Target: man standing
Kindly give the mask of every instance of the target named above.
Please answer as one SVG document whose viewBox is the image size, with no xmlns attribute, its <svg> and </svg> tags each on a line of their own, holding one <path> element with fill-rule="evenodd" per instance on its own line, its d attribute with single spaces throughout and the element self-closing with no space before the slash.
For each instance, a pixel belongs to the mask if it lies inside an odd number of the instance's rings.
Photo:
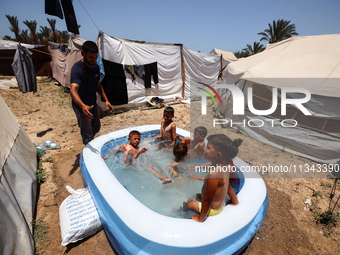
<svg viewBox="0 0 340 255">
<path fill-rule="evenodd" d="M 83 57 L 82 59 L 74 64 L 71 71 L 71 86 L 70 91 L 72 99 L 72 106 L 77 118 L 81 133 L 83 144 L 85 145 L 93 139 L 96 133 L 98 133 L 100 129 L 100 122 L 98 108 L 96 102 L 96 91 L 100 94 L 105 101 L 106 106 L 110 113 L 113 111 L 113 107 L 108 100 L 100 82 L 100 74 L 99 67 L 96 63 L 98 55 L 98 47 L 93 41 L 85 41 L 82 47 L 81 53 Z"/>
</svg>

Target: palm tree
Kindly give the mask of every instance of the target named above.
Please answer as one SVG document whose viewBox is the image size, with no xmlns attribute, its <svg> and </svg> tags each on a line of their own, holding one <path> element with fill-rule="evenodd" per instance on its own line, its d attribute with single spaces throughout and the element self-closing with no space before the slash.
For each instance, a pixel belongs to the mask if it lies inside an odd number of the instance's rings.
<svg viewBox="0 0 340 255">
<path fill-rule="evenodd" d="M 263 32 L 257 34 L 263 36 L 260 40 L 261 41 L 265 40 L 269 42 L 269 43 L 273 43 L 287 39 L 293 36 L 294 35 L 298 35 L 295 24 L 290 24 L 290 21 L 289 21 L 281 19 L 276 22 L 277 21 L 273 21 L 273 25 L 269 24 L 268 22 L 269 28 L 270 29 L 267 29 Z"/>
<path fill-rule="evenodd" d="M 34 19 L 34 21 L 30 21 L 26 20 L 22 22 L 29 28 L 30 32 L 30 34 L 29 35 L 33 43 L 34 44 L 38 44 L 38 36 L 36 31 L 37 23 Z"/>
<path fill-rule="evenodd" d="M 40 32 L 38 34 L 39 39 L 41 44 L 46 45 L 48 44 L 48 42 L 50 39 L 51 34 L 50 33 L 50 29 L 46 26 L 40 26 Z"/>
<path fill-rule="evenodd" d="M 244 50 L 240 51 L 233 52 L 235 56 L 239 59 L 240 58 L 244 58 L 249 56 L 249 53 L 244 51 Z"/>
<path fill-rule="evenodd" d="M 14 16 L 6 15 L 6 16 L 9 21 L 11 25 L 10 29 L 15 35 L 17 42 L 21 41 L 19 25 L 18 24 L 18 20 L 16 16 Z"/>
<path fill-rule="evenodd" d="M 254 42 L 253 46 L 248 44 L 247 43 L 247 48 L 243 48 L 245 49 L 241 50 L 245 52 L 247 56 L 253 55 L 263 51 L 265 49 L 264 45 L 260 44 L 260 42 Z"/>
<path fill-rule="evenodd" d="M 28 29 L 24 30 L 21 30 L 20 36 L 22 40 L 21 42 L 29 44 L 32 44 L 32 40 L 28 34 Z"/>
<path fill-rule="evenodd" d="M 47 20 L 51 28 L 51 34 L 52 38 L 51 38 L 53 42 L 58 42 L 58 41 L 60 34 L 58 30 L 56 30 L 56 19 L 51 19 L 47 18 Z"/>
<path fill-rule="evenodd" d="M 69 41 L 70 37 L 69 33 L 67 33 L 69 32 L 65 30 L 61 32 L 60 35 L 60 43 L 67 43 Z"/>
</svg>

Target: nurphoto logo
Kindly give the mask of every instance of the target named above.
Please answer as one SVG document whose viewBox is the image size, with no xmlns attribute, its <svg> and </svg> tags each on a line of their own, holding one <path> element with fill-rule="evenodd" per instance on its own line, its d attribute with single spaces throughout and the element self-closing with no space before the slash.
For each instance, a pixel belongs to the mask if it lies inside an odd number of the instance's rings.
<svg viewBox="0 0 340 255">
<path fill-rule="evenodd" d="M 244 115 L 245 107 L 245 97 L 242 90 L 237 86 L 229 84 L 217 84 L 213 86 L 199 82 L 204 88 L 197 87 L 199 90 L 197 94 L 201 97 L 201 115 L 207 115 L 207 96 L 209 95 L 213 100 L 217 107 L 217 103 L 212 93 L 207 89 L 209 89 L 216 95 L 222 107 L 222 101 L 220 96 L 215 89 L 226 89 L 230 91 L 233 101 L 233 115 Z M 303 105 L 303 103 L 307 103 L 311 98 L 311 94 L 309 90 L 302 88 L 292 87 L 280 88 L 281 106 L 281 115 L 286 117 L 287 105 L 292 105 L 301 111 L 304 115 L 308 116 L 312 115 Z M 270 108 L 265 110 L 259 110 L 254 107 L 253 100 L 253 87 L 247 87 L 247 103 L 249 111 L 253 114 L 259 116 L 268 116 L 276 111 L 278 103 L 278 88 L 272 88 L 272 104 Z M 260 119 L 253 119 L 248 121 L 248 125 L 251 127 L 261 127 L 266 123 Z M 281 120 L 281 125 L 284 127 L 294 127 L 298 124 L 296 120 L 292 119 Z M 227 124 L 229 121 L 225 119 L 214 119 L 213 124 L 214 127 L 219 124 Z M 304 95 L 302 98 L 289 98 L 288 93 L 298 93 Z M 265 119 L 273 128 L 274 122 L 279 119 Z M 243 120 L 243 122 L 233 123 L 236 124 L 246 125 L 246 120 Z M 230 121 L 232 125 L 232 120 L 230 120 Z"/>
</svg>

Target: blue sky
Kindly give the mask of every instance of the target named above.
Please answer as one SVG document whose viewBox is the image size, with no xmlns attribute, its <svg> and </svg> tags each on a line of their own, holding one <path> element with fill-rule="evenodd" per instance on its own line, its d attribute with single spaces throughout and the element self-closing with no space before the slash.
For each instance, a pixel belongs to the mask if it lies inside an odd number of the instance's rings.
<svg viewBox="0 0 340 255">
<path fill-rule="evenodd" d="M 111 0 L 72 0 L 80 30 L 80 38 L 96 41 L 98 34 L 97 26 L 107 34 L 115 37 L 152 42 L 171 43 L 180 43 L 193 50 L 208 53 L 214 48 L 232 52 L 241 50 L 261 38 L 257 33 L 264 31 L 273 20 L 283 19 L 289 20 L 296 25 L 297 32 L 302 36 L 329 34 L 340 34 L 340 0 L 288 0 L 284 1 L 272 0 L 198 0 L 194 1 L 186 0 L 159 1 L 153 0 L 138 1 L 134 0 L 125 1 Z M 57 19 L 56 26 L 58 30 L 66 30 L 65 20 L 44 13 L 44 0 L 0 0 L 0 36 L 9 35 L 14 38 L 14 34 L 9 30 L 10 24 L 5 16 L 6 14 L 18 17 L 20 29 L 28 29 L 23 23 L 24 20 L 36 20 L 39 28 L 43 26 L 48 26 L 47 18 Z M 94 22 L 90 18 L 82 6 L 84 6 Z M 265 46 L 267 42 L 262 42 Z"/>
</svg>

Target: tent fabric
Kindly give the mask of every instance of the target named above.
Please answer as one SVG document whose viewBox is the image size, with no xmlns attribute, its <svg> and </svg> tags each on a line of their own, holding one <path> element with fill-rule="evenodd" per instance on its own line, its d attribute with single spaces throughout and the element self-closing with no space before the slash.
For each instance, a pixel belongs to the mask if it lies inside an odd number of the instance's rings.
<svg viewBox="0 0 340 255">
<path fill-rule="evenodd" d="M 34 67 L 36 71 L 36 76 L 52 76 L 51 61 L 51 56 L 47 53 L 49 53 L 48 46 L 36 45 L 24 44 L 20 45 L 29 49 L 33 53 L 31 57 L 33 62 Z M 13 62 L 14 57 L 17 47 L 18 43 L 6 40 L 0 40 L 0 74 L 11 76 L 15 76 L 11 65 Z"/>
<path fill-rule="evenodd" d="M 278 91 L 278 105 L 276 111 L 266 118 L 279 120 L 292 119 L 299 124 L 293 128 L 284 128 L 279 124 L 275 127 L 259 127 L 241 126 L 242 130 L 251 137 L 279 148 L 284 148 L 299 155 L 324 163 L 340 163 L 340 95 L 339 90 L 340 66 L 340 35 L 322 35 L 324 36 L 294 37 L 272 45 L 267 46 L 266 50 L 253 56 L 241 59 L 228 65 L 226 69 L 227 77 L 223 83 L 234 84 L 242 90 L 246 100 L 248 88 L 253 88 L 253 105 L 255 109 L 266 110 L 271 108 L 273 87 L 282 88 L 294 87 L 306 89 L 311 92 L 311 99 L 302 105 L 311 113 L 311 116 L 304 115 L 300 110 L 293 105 L 288 105 L 286 116 L 281 116 L 281 95 Z M 227 93 L 220 110 L 225 117 L 239 122 L 240 117 L 232 115 L 232 97 Z M 247 122 L 252 119 L 261 119 L 261 116 L 254 116 L 247 107 L 243 118 Z M 302 98 L 300 93 L 289 93 L 288 98 Z"/>
<path fill-rule="evenodd" d="M 227 66 L 227 71 L 231 74 L 247 80 L 266 85 L 280 88 L 287 87 L 305 87 L 313 94 L 331 97 L 340 97 L 339 83 L 340 73 L 340 34 L 334 34 L 332 35 L 309 36 L 303 37 L 293 37 L 277 43 L 268 45 L 265 51 L 243 59 L 241 59 Z"/>
<path fill-rule="evenodd" d="M 235 57 L 234 53 L 221 50 L 215 48 L 208 54 L 218 55 L 222 56 L 225 59 L 231 61 L 229 60 L 234 61 L 238 60 L 236 56 Z"/>
<path fill-rule="evenodd" d="M 0 95 L 0 120 L 1 118 L 0 127 L 1 136 L 0 143 L 1 148 L 0 155 L 0 164 L 1 168 L 0 175 L 0 212 L 1 216 L 0 221 L 1 229 L 2 233 L 0 237 L 0 254 L 34 254 L 34 243 L 32 235 L 32 229 L 31 222 L 35 213 L 37 186 L 37 182 L 35 174 L 37 167 L 37 152 L 23 128 L 17 121 L 3 100 Z"/>
<path fill-rule="evenodd" d="M 100 31 L 98 38 L 97 43 L 99 48 L 99 52 L 103 60 L 109 61 L 124 66 L 128 96 L 128 104 L 132 104 L 145 103 L 151 97 L 159 97 L 167 101 L 171 101 L 177 98 L 182 98 L 186 99 L 190 97 L 190 80 L 201 81 L 203 80 L 209 83 L 216 82 L 222 69 L 232 61 L 224 59 L 217 55 L 205 54 L 191 50 L 180 44 L 156 43 L 135 41 L 117 38 L 108 35 Z M 73 36 L 68 46 L 68 51 L 63 53 L 58 49 L 49 49 L 52 56 L 53 77 L 63 86 L 70 87 L 69 79 L 71 69 L 74 63 L 82 58 L 80 52 L 84 40 Z M 158 84 L 156 80 L 152 79 L 151 86 L 146 88 L 144 78 L 132 74 L 131 71 L 126 71 L 128 68 L 147 65 L 157 62 Z M 102 104 L 98 103 L 99 107 Z M 125 104 L 120 106 L 125 107 Z"/>
<path fill-rule="evenodd" d="M 145 88 L 143 79 L 137 76 L 134 81 L 131 74 L 126 73 L 127 80 L 128 100 L 129 103 L 145 103 L 150 96 L 157 96 L 162 98 L 165 100 L 172 100 L 176 97 L 182 97 L 182 87 L 181 62 L 181 46 L 165 44 L 141 43 L 114 38 L 103 33 L 99 36 L 98 41 L 99 49 L 101 53 L 102 59 L 116 63 L 126 65 L 145 65 L 157 62 L 158 70 L 158 84 L 152 83 L 152 87 L 147 89 Z"/>
</svg>

